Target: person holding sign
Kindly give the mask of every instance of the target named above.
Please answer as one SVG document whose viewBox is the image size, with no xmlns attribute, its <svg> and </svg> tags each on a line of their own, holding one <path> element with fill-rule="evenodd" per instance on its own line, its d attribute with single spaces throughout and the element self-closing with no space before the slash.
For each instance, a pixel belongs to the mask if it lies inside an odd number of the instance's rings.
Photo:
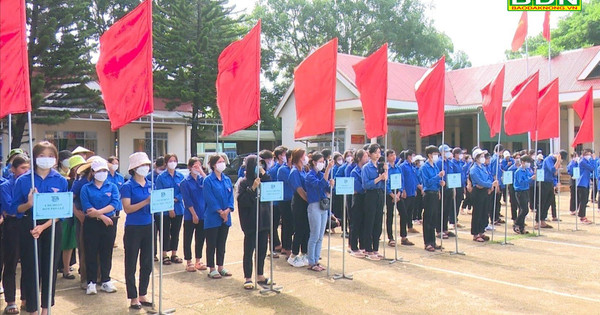
<svg viewBox="0 0 600 315">
<path fill-rule="evenodd" d="M 577 152 L 571 154 L 571 159 L 567 166 L 567 171 L 570 176 L 570 181 L 569 179 L 570 185 L 570 211 L 571 215 L 576 215 L 576 200 L 575 196 L 576 192 L 576 180 L 574 175 L 574 168 L 579 168 L 579 156 Z"/>
<path fill-rule="evenodd" d="M 261 182 L 267 182 L 271 180 L 270 175 L 266 173 L 264 168 L 258 168 L 258 161 L 256 155 L 251 155 L 246 158 L 246 175 L 241 181 L 238 188 L 239 193 L 237 198 L 238 204 L 238 212 L 241 228 L 244 234 L 244 245 L 243 266 L 245 282 L 244 283 L 244 289 L 250 290 L 255 288 L 252 281 L 253 263 L 253 254 L 256 250 L 257 260 L 257 283 L 264 285 L 270 284 L 270 281 L 264 277 L 264 264 L 266 256 L 268 239 L 270 228 L 270 208 L 269 203 L 260 203 L 258 231 L 258 246 L 256 243 L 257 223 L 256 225 L 257 211 L 257 190 L 260 186 Z M 256 171 L 259 170 L 260 174 L 258 177 Z"/>
<path fill-rule="evenodd" d="M 558 153 L 549 155 L 543 160 L 542 165 L 544 176 L 541 186 L 541 207 L 536 216 L 537 225 L 539 223 L 541 228 L 551 228 L 553 227 L 545 222 L 548 215 L 548 211 L 552 203 L 551 199 L 555 198 L 554 191 L 554 178 L 557 174 L 562 162 L 562 158 L 566 160 L 568 156 L 566 151 L 562 150 Z M 593 173 L 594 168 L 589 164 L 588 170 Z M 587 186 L 589 189 L 589 178 L 588 176 Z M 584 211 L 584 218 L 585 216 L 585 209 Z M 591 157 L 591 151 L 590 153 L 590 159 Z M 587 191 L 589 195 L 589 190 L 587 190 Z"/>
<path fill-rule="evenodd" d="M 365 191 L 362 184 L 362 168 L 368 161 L 368 156 L 363 149 L 359 149 L 355 154 L 354 161 L 357 165 L 351 173 L 354 183 L 354 192 L 352 199 L 350 210 L 351 213 L 350 218 L 349 245 L 351 252 L 351 256 L 358 258 L 365 258 L 365 242 L 362 233 L 364 219 L 365 207 L 364 201 L 365 195 Z M 359 245 L 359 240 L 360 242 L 360 248 Z"/>
<path fill-rule="evenodd" d="M 11 165 L 11 177 L 0 185 L 1 199 L 1 209 L 4 220 L 2 224 L 2 259 L 3 267 L 2 281 L 4 289 L 5 301 L 7 305 L 3 312 L 6 314 L 18 314 L 19 312 L 16 302 L 16 269 L 18 262 L 20 249 L 19 242 L 20 244 L 19 232 L 23 215 L 11 209 L 13 197 L 13 190 L 16 180 L 30 169 L 30 159 L 24 154 L 19 154 L 13 157 Z M 23 306 L 25 301 L 24 288 L 21 284 L 21 298 Z"/>
<path fill-rule="evenodd" d="M 308 251 L 309 225 L 307 212 L 308 202 L 307 196 L 305 188 L 305 181 L 306 173 L 304 169 L 308 164 L 308 157 L 304 149 L 299 148 L 292 151 L 292 168 L 289 175 L 289 182 L 294 192 L 291 203 L 293 218 L 293 224 L 294 232 L 292 248 L 292 252 L 287 262 L 294 267 L 303 267 L 308 265 L 308 258 L 306 254 Z M 303 255 L 299 255 L 301 251 Z"/>
<path fill-rule="evenodd" d="M 205 238 L 204 224 L 205 204 L 203 193 L 203 183 L 206 176 L 202 167 L 200 159 L 196 157 L 191 157 L 188 162 L 189 175 L 181 182 L 180 188 L 184 204 L 186 208 L 184 214 L 184 258 L 187 262 L 186 270 L 189 272 L 194 272 L 197 270 L 206 270 L 207 268 L 201 261 Z M 192 250 L 191 248 L 192 238 L 194 238 L 195 248 L 195 265 L 192 261 Z"/>
<path fill-rule="evenodd" d="M 516 203 L 518 206 L 518 213 L 513 228 L 514 232 L 518 234 L 526 234 L 530 232 L 525 231 L 525 220 L 529 210 L 528 206 L 529 202 L 529 190 L 530 182 L 535 179 L 536 175 L 531 173 L 530 168 L 533 160 L 529 155 L 524 155 L 521 159 L 521 165 L 514 173 L 513 185 L 516 197 Z"/>
<path fill-rule="evenodd" d="M 581 223 L 586 224 L 592 224 L 591 220 L 587 219 L 586 214 L 586 210 L 590 195 L 589 190 L 591 174 L 594 170 L 592 162 L 592 149 L 586 148 L 583 152 L 583 158 L 579 161 L 580 176 L 577 180 L 577 199 L 578 203 L 579 216 Z"/>
<path fill-rule="evenodd" d="M 118 187 L 107 179 L 109 170 L 107 161 L 102 159 L 93 161 L 91 165 L 93 180 L 81 188 L 81 205 L 86 215 L 83 226 L 86 257 L 93 258 L 86 260 L 87 279 L 88 283 L 86 294 L 93 295 L 97 293 L 96 286 L 97 280 L 98 260 L 94 258 L 99 256 L 101 275 L 101 290 L 108 293 L 113 293 L 117 291 L 113 283 L 111 282 L 110 273 L 112 266 L 112 261 L 113 247 L 116 235 L 116 210 L 120 204 L 120 198 Z"/>
<path fill-rule="evenodd" d="M 231 222 L 231 213 L 234 209 L 233 186 L 231 181 L 228 176 L 222 173 L 226 167 L 224 158 L 221 155 L 217 154 L 210 157 L 209 161 L 209 165 L 212 170 L 211 174 L 205 178 L 204 183 L 203 195 L 206 203 L 204 225 L 206 237 L 206 246 L 207 265 L 210 270 L 208 276 L 212 279 L 218 279 L 224 276 L 228 277 L 233 275 L 228 270 L 223 267 L 224 263 L 226 242 Z M 216 253 L 216 268 L 215 267 L 215 251 Z"/>
<path fill-rule="evenodd" d="M 363 238 L 365 241 L 366 258 L 372 260 L 379 260 L 384 257 L 378 253 L 379 245 L 379 241 L 382 231 L 383 209 L 385 198 L 385 182 L 388 178 L 387 167 L 381 155 L 381 150 L 378 144 L 374 143 L 368 146 L 368 150 L 370 161 L 362 167 L 361 177 L 363 186 L 366 191 L 365 198 L 365 212 L 363 230 Z"/>
<path fill-rule="evenodd" d="M 33 219 L 34 193 L 47 193 L 68 192 L 68 181 L 52 168 L 56 165 L 58 153 L 56 147 L 48 141 L 43 141 L 33 146 L 33 169 L 25 173 L 16 180 L 13 191 L 13 201 L 11 205 L 11 212 L 23 215 L 20 231 L 20 244 L 21 274 L 26 304 L 26 311 L 30 313 L 36 312 L 38 308 L 37 303 L 36 273 L 34 269 L 39 267 L 39 272 L 41 283 L 41 302 L 42 314 L 46 314 L 48 310 L 54 303 L 56 272 L 50 272 L 50 250 L 54 249 L 54 258 L 53 265 L 56 266 L 60 258 L 61 230 L 60 220 L 56 222 L 54 244 L 51 244 L 51 230 L 52 220 L 38 220 L 35 227 Z M 35 266 L 34 251 L 34 239 L 38 239 L 39 266 Z M 36 188 L 32 189 L 32 181 L 31 171 L 35 178 L 34 183 Z M 48 296 L 52 296 L 52 305 L 48 305 Z M 52 280 L 52 293 L 48 286 Z"/>
<path fill-rule="evenodd" d="M 125 279 L 127 291 L 127 298 L 130 299 L 130 308 L 138 310 L 145 306 L 152 306 L 152 303 L 147 300 L 146 296 L 152 269 L 152 216 L 150 206 L 152 189 L 150 181 L 146 179 L 150 169 L 151 162 L 145 152 L 136 152 L 129 156 L 129 174 L 133 177 L 123 185 L 120 191 L 124 211 L 126 214 L 125 229 L 123 238 L 125 259 Z M 140 261 L 139 290 L 136 286 L 136 266 L 139 255 Z"/>
<path fill-rule="evenodd" d="M 482 242 L 489 240 L 489 237 L 485 236 L 485 229 L 488 223 L 488 209 L 485 207 L 489 204 L 490 196 L 495 188 L 496 190 L 499 185 L 498 181 L 493 179 L 492 175 L 487 171 L 485 165 L 487 151 L 479 149 L 473 150 L 473 155 L 475 162 L 469 173 L 472 187 L 472 202 L 473 208 L 471 228 L 471 233 L 473 237 L 473 241 Z"/>
</svg>

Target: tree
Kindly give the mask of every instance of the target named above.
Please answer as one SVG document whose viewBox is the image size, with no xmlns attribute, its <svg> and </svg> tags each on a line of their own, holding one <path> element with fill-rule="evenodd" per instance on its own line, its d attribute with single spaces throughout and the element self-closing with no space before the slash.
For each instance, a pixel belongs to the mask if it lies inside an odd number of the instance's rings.
<svg viewBox="0 0 600 315">
<path fill-rule="evenodd" d="M 461 50 L 459 50 L 455 52 L 447 62 L 450 68 L 453 70 L 471 67 L 473 65 L 472 64 L 467 53 Z"/>
</svg>

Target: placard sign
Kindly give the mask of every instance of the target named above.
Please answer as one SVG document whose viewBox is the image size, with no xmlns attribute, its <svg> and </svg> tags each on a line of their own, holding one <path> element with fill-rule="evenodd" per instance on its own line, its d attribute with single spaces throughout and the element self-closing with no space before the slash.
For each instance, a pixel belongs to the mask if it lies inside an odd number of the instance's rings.
<svg viewBox="0 0 600 315">
<path fill-rule="evenodd" d="M 536 181 L 541 182 L 543 182 L 545 178 L 545 173 L 543 169 L 538 169 L 536 173 Z"/>
<path fill-rule="evenodd" d="M 460 173 L 452 173 L 447 175 L 447 187 L 451 189 L 458 188 L 462 187 L 462 177 Z"/>
<path fill-rule="evenodd" d="M 59 192 L 55 193 L 34 193 L 34 200 L 33 215 L 35 220 L 69 218 L 73 216 L 73 192 Z"/>
<path fill-rule="evenodd" d="M 161 213 L 167 211 L 174 210 L 174 188 L 166 188 L 168 189 L 152 190 L 151 195 L 151 213 Z"/>
<path fill-rule="evenodd" d="M 389 179 L 390 181 L 390 189 L 393 190 L 400 189 L 402 186 L 401 174 L 391 174 Z"/>
<path fill-rule="evenodd" d="M 503 177 L 502 180 L 504 184 L 505 185 L 509 185 L 514 183 L 514 179 L 513 178 L 514 174 L 513 171 L 506 171 L 503 173 Z"/>
<path fill-rule="evenodd" d="M 339 177 L 335 179 L 335 189 L 336 195 L 353 195 L 354 193 L 354 178 L 350 177 Z"/>
<path fill-rule="evenodd" d="M 282 201 L 284 193 L 283 188 L 283 182 L 279 181 L 274 182 L 267 182 L 261 183 L 260 192 L 260 201 L 265 202 Z"/>
<path fill-rule="evenodd" d="M 573 175 L 572 178 L 575 179 L 579 179 L 581 175 L 580 170 L 580 168 L 578 167 L 574 167 L 572 171 L 573 171 Z"/>
</svg>

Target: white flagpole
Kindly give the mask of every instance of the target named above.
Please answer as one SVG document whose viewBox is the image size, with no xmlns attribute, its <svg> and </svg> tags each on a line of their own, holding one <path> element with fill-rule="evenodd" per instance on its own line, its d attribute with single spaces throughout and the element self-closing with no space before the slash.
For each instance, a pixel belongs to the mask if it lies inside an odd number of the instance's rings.
<svg viewBox="0 0 600 315">
<path fill-rule="evenodd" d="M 38 314 L 41 314 L 41 301 L 39 281 L 40 274 L 39 267 L 38 243 L 38 239 L 34 239 L 34 256 L 35 274 L 36 280 L 35 278 L 36 292 L 36 299 Z M 32 122 L 31 116 L 31 112 L 27 112 L 28 117 L 29 147 L 31 159 L 33 157 Z M 31 171 L 31 187 L 33 191 L 35 188 L 35 170 L 34 167 Z M 33 228 L 37 227 L 36 226 L 36 221 L 34 218 L 33 212 L 31 215 L 33 223 Z"/>
<path fill-rule="evenodd" d="M 256 222 L 255 241 L 254 264 L 254 287 L 257 288 L 257 284 L 258 248 L 259 248 L 258 241 L 259 220 L 260 204 L 260 185 L 257 189 L 256 206 Z M 258 174 L 255 174 L 258 178 L 260 174 L 260 169 L 261 167 L 259 162 L 260 142 L 260 138 L 261 122 L 262 121 L 258 120 L 257 125 L 257 147 L 256 160 L 259 170 Z M 271 257 L 271 267 L 273 264 L 273 250 L 270 255 Z"/>
<path fill-rule="evenodd" d="M 330 204 L 328 218 L 328 232 L 327 265 L 327 276 L 329 279 L 330 275 L 330 263 L 331 241 L 331 218 L 333 206 L 333 186 L 331 186 L 330 189 Z M 331 141 L 331 147 L 333 153 L 333 151 L 335 138 L 335 126 L 333 132 L 332 130 Z M 343 234 L 346 231 L 342 231 Z"/>
<path fill-rule="evenodd" d="M 153 112 L 150 115 L 150 134 L 151 132 L 150 139 L 151 139 L 150 148 L 151 153 L 150 158 L 151 161 L 155 161 L 154 156 L 154 143 L 153 139 L 154 135 L 154 129 Z M 154 253 L 155 249 L 156 240 L 155 221 L 153 212 L 151 214 L 152 230 L 152 253 Z M 154 263 L 151 270 L 152 286 L 152 293 L 151 302 L 154 308 L 155 306 L 155 282 Z M 154 188 L 154 163 L 150 163 L 151 185 L 151 190 L 155 189 Z M 158 263 L 162 264 L 162 252 L 160 258 Z M 158 254 L 158 249 L 156 249 L 156 250 Z M 162 239 L 161 244 L 162 246 Z"/>
</svg>

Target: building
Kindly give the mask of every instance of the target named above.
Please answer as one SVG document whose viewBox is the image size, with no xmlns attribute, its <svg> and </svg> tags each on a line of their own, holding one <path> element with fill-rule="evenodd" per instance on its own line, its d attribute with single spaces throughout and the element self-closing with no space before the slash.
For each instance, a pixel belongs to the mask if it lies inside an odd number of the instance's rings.
<svg viewBox="0 0 600 315">
<path fill-rule="evenodd" d="M 508 106 L 511 97 L 510 92 L 514 87 L 536 71 L 540 71 L 540 89 L 559 76 L 560 130 L 560 148 L 569 148 L 572 140 L 578 129 L 579 119 L 570 106 L 588 90 L 590 86 L 594 86 L 594 99 L 595 107 L 600 106 L 600 46 L 564 52 L 551 59 L 550 66 L 547 58 L 540 56 L 507 61 L 503 64 L 497 64 L 447 71 L 446 80 L 445 111 L 446 110 L 445 143 L 471 149 L 475 144 L 490 149 L 498 140 L 489 138 L 489 127 L 481 111 L 481 89 L 496 75 L 504 64 L 506 67 L 504 98 L 504 107 Z M 394 62 L 388 62 L 388 146 L 397 150 L 413 147 L 419 153 L 428 144 L 441 144 L 441 134 L 423 138 L 419 137 L 419 127 L 416 113 L 417 107 L 414 91 L 415 84 L 428 69 Z M 350 148 L 358 148 L 367 142 L 359 93 L 354 82 L 355 76 L 352 66 L 365 58 L 346 54 L 338 54 L 337 69 L 336 111 L 335 128 L 335 149 L 341 151 Z M 273 114 L 282 119 L 282 144 L 288 147 L 306 146 L 314 149 L 331 146 L 331 134 L 314 137 L 300 141 L 294 140 L 294 127 L 296 118 L 294 88 L 292 83 Z M 527 135 L 506 136 L 503 132 L 501 142 L 511 150 L 519 150 L 530 146 Z M 540 141 L 538 145 L 546 154 L 551 148 L 551 141 Z M 599 119 L 600 109 L 594 108 L 594 118 Z M 600 137 L 600 128 L 594 132 L 596 138 Z M 383 144 L 386 140 L 379 138 L 378 142 Z M 600 148 L 600 140 L 595 149 Z M 555 139 L 555 144 L 559 143 L 559 139 Z"/>
</svg>

